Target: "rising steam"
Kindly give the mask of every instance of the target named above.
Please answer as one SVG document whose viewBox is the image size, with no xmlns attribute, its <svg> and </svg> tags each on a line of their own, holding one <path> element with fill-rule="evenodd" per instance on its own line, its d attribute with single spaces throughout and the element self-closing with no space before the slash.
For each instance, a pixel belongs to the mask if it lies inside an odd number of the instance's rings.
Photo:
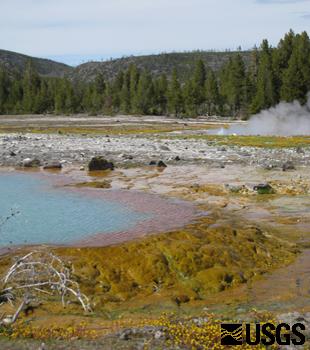
<svg viewBox="0 0 310 350">
<path fill-rule="evenodd" d="M 281 102 L 276 106 L 252 116 L 246 125 L 235 125 L 228 129 L 222 129 L 217 133 L 225 135 L 228 134 L 251 135 L 270 135 L 283 136 L 306 135 L 310 135 L 310 93 L 308 93 L 308 101 L 305 105 L 301 105 L 297 100 L 291 103 Z"/>
</svg>

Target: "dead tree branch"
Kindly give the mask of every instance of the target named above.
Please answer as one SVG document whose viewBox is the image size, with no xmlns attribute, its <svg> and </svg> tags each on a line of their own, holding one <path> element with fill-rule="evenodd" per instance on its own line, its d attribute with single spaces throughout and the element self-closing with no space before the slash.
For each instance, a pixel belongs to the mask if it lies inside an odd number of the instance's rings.
<svg viewBox="0 0 310 350">
<path fill-rule="evenodd" d="M 14 323 L 25 306 L 34 301 L 41 301 L 44 295 L 49 297 L 54 296 L 59 296 L 64 308 L 70 301 L 70 296 L 78 300 L 85 312 L 91 312 L 90 303 L 88 297 L 80 291 L 79 284 L 71 278 L 71 271 L 60 258 L 49 252 L 43 251 L 33 251 L 18 259 L 9 269 L 2 280 L 3 286 L 0 296 L 0 305 L 6 303 L 15 304 L 19 303 L 14 316 L 5 319 L 6 321 L 1 323 Z"/>
</svg>

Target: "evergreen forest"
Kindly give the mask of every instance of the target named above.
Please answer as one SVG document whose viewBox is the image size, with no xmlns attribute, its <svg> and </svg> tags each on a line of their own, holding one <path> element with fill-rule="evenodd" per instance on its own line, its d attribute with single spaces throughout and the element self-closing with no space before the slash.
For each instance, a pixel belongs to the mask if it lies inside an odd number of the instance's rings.
<svg viewBox="0 0 310 350">
<path fill-rule="evenodd" d="M 212 71 L 203 61 L 199 60 L 195 63 L 195 68 L 188 79 L 182 82 L 175 69 L 170 77 L 164 74 L 155 76 L 144 70 L 140 70 L 134 65 L 119 72 L 113 79 L 107 80 L 102 74 L 98 74 L 94 80 L 90 82 L 77 81 L 69 77 L 58 78 L 44 77 L 40 76 L 33 67 L 32 62 L 28 62 L 27 67 L 23 73 L 10 73 L 0 66 L 0 114 L 62 114 L 87 113 L 91 115 L 107 115 L 124 114 L 147 115 L 169 115 L 177 117 L 212 115 L 243 118 L 275 105 L 281 101 L 289 101 L 297 100 L 304 104 L 307 100 L 307 94 L 310 90 L 310 40 L 306 31 L 296 35 L 291 29 L 280 41 L 276 47 L 272 47 L 267 40 L 263 40 L 259 48 L 252 49 L 250 63 L 245 63 L 240 52 L 236 52 L 222 67 L 219 71 Z"/>
</svg>

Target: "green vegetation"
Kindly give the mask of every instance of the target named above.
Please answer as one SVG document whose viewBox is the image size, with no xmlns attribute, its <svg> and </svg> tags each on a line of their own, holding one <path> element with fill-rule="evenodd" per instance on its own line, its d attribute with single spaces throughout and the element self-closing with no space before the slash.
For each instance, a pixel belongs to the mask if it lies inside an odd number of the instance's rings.
<svg viewBox="0 0 310 350">
<path fill-rule="evenodd" d="M 169 136 L 170 138 L 189 139 L 200 139 L 209 141 L 213 141 L 220 145 L 233 145 L 243 147 L 243 146 L 248 147 L 276 148 L 285 148 L 310 147 L 310 137 L 306 136 L 295 136 L 291 137 L 273 136 L 261 136 L 239 135 L 235 136 L 231 135 L 185 135 L 180 136 Z"/>
<path fill-rule="evenodd" d="M 100 72 L 92 82 L 66 78 L 49 78 L 40 76 L 30 60 L 24 73 L 10 74 L 4 70 L 0 71 L 0 114 L 43 113 L 70 114 L 80 112 L 89 113 L 95 115 L 99 113 L 110 115 L 120 113 L 125 114 L 191 116 L 220 114 L 220 115 L 246 118 L 250 114 L 272 106 L 283 100 L 290 102 L 296 99 L 302 103 L 306 102 L 307 93 L 310 89 L 310 40 L 307 33 L 296 34 L 291 30 L 280 42 L 276 48 L 272 48 L 265 39 L 259 49 L 253 49 L 250 62 L 245 62 L 242 52 L 230 55 L 228 60 L 219 71 L 213 71 L 201 58 L 197 61 L 195 67 L 185 80 L 175 68 L 171 76 L 164 74 L 153 74 L 147 69 L 140 70 L 134 63 L 122 70 L 113 78 L 109 79 Z"/>
</svg>

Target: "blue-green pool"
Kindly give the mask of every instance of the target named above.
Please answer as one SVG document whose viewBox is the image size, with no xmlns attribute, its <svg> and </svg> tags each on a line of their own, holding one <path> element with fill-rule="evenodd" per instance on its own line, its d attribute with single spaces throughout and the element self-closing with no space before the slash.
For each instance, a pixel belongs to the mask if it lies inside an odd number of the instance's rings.
<svg viewBox="0 0 310 350">
<path fill-rule="evenodd" d="M 80 240 L 96 233 L 112 233 L 130 229 L 143 220 L 150 218 L 151 214 L 140 213 L 119 202 L 110 201 L 94 196 L 86 196 L 81 193 L 53 187 L 49 179 L 25 173 L 0 173 L 0 219 L 2 223 L 0 229 L 0 246 L 27 244 L 65 244 Z M 9 216 L 13 208 L 13 213 L 20 213 L 6 221 L 5 217 Z"/>
</svg>

